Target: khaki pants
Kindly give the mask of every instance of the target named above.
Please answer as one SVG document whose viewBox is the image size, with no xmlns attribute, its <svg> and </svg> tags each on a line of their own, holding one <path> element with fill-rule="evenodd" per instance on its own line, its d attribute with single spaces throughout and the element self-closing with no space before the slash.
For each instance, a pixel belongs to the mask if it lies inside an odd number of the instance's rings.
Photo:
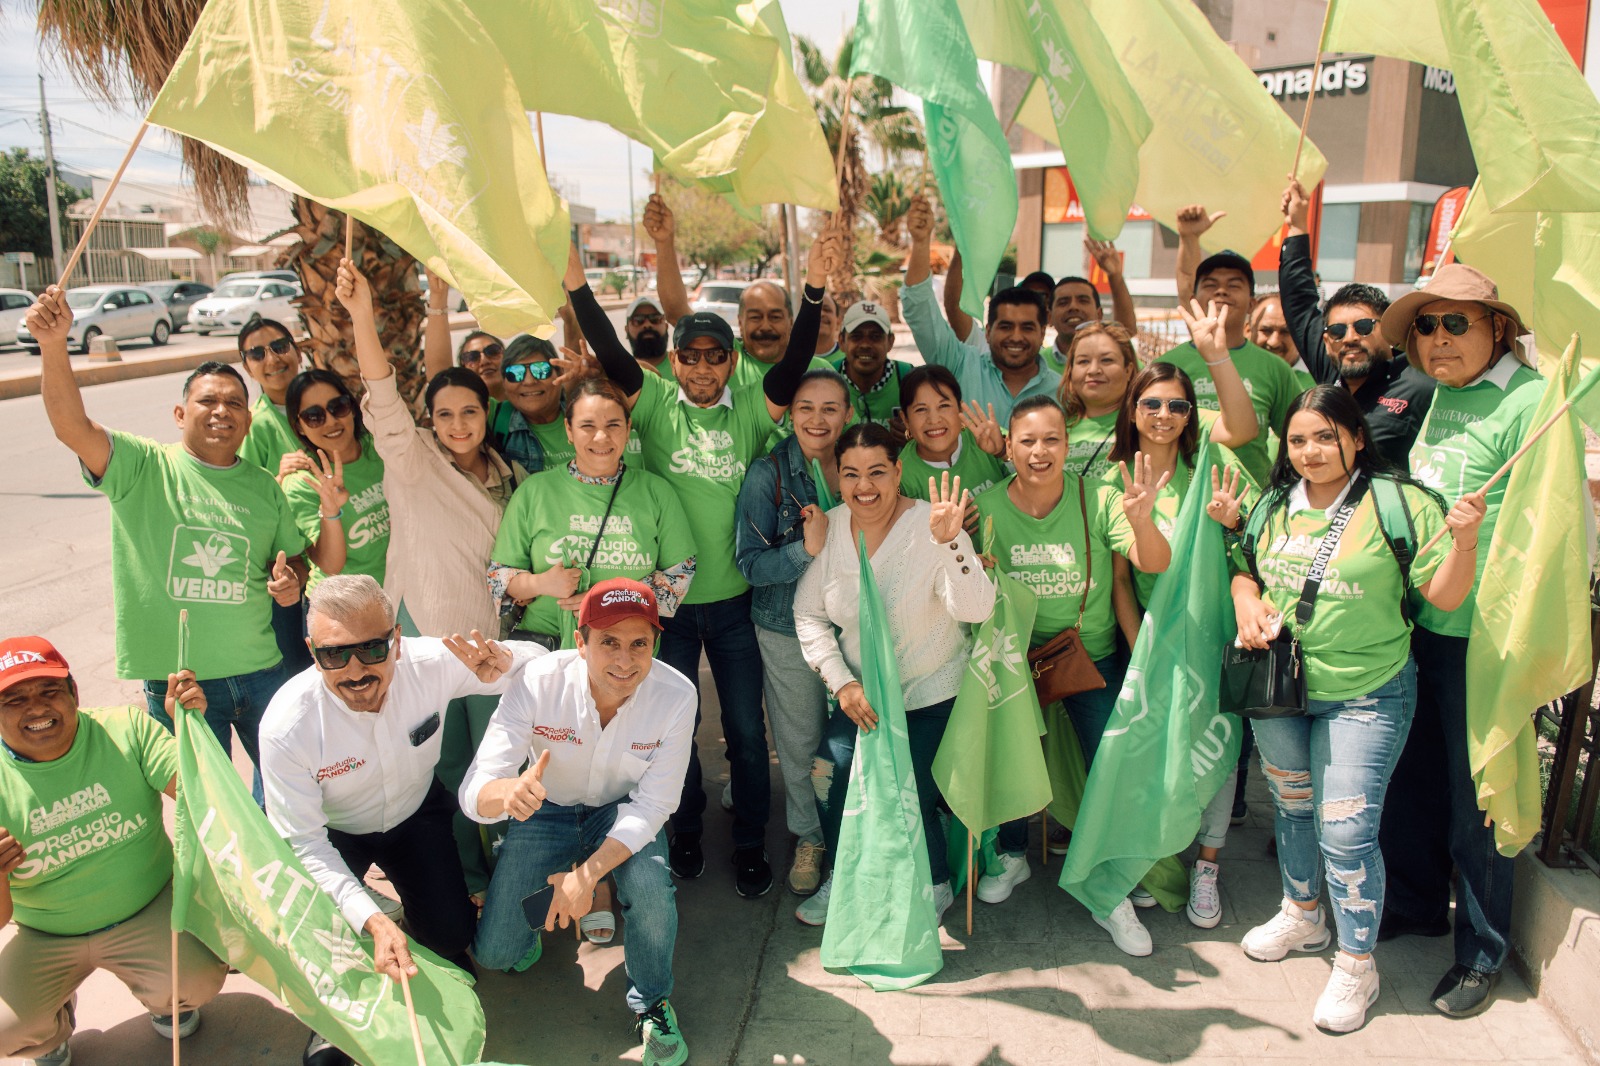
<svg viewBox="0 0 1600 1066">
<path fill-rule="evenodd" d="M 172 900 L 170 883 L 153 901 L 129 919 L 109 929 L 80 936 L 56 936 L 18 925 L 15 936 L 0 951 L 0 1057 L 36 1058 L 45 1055 L 67 1040 L 74 1028 L 72 1004 L 76 988 L 96 969 L 106 969 L 119 978 L 151 1014 L 170 1015 L 202 1006 L 220 992 L 228 967 L 187 932 L 179 937 L 179 1009 L 172 1009 L 170 917 Z"/>
</svg>

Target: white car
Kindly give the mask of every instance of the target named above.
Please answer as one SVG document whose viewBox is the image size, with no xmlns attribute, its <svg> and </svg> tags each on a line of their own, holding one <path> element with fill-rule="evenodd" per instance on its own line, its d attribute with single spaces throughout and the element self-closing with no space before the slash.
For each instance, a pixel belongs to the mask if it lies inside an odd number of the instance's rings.
<svg viewBox="0 0 1600 1066">
<path fill-rule="evenodd" d="M 238 331 L 256 319 L 270 319 L 280 322 L 293 331 L 299 330 L 299 314 L 292 301 L 303 293 L 297 284 L 274 278 L 238 278 L 222 284 L 208 296 L 191 306 L 187 325 L 198 334 L 205 335 L 218 330 Z"/>
<path fill-rule="evenodd" d="M 171 333 L 170 313 L 158 298 L 139 287 L 98 285 L 69 289 L 64 296 L 74 318 L 68 336 L 69 347 L 77 347 L 80 352 L 87 353 L 94 338 L 103 335 L 122 341 L 147 339 L 154 345 L 165 345 Z M 24 324 L 17 327 L 17 341 L 37 353 L 39 346 Z"/>
<path fill-rule="evenodd" d="M 732 326 L 738 321 L 740 299 L 751 283 L 740 281 L 720 281 L 710 280 L 703 284 L 690 305 L 693 312 L 709 311 L 718 314 Z"/>
<path fill-rule="evenodd" d="M 0 346 L 17 343 L 17 331 L 27 310 L 35 300 L 34 295 L 26 290 L 7 288 L 0 288 Z"/>
</svg>

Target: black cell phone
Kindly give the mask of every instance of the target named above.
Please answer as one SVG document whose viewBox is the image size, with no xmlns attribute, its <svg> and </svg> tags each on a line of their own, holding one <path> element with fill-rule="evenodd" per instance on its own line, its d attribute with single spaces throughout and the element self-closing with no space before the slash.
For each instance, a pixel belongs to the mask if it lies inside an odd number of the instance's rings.
<svg viewBox="0 0 1600 1066">
<path fill-rule="evenodd" d="M 544 930 L 553 899 L 553 885 L 548 884 L 533 893 L 524 897 L 521 902 L 525 918 L 530 928 L 536 931 Z"/>
<path fill-rule="evenodd" d="M 440 713 L 436 712 L 409 733 L 409 738 L 412 746 L 419 747 L 438 731 L 441 723 Z"/>
</svg>

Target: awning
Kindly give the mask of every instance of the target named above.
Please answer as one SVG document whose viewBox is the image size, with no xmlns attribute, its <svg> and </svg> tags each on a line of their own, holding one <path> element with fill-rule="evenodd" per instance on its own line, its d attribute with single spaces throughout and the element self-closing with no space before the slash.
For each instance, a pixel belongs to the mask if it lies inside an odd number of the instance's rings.
<svg viewBox="0 0 1600 1066">
<path fill-rule="evenodd" d="M 228 254 L 233 257 L 246 258 L 261 256 L 271 253 L 273 249 L 263 245 L 244 245 L 233 248 Z"/>
<path fill-rule="evenodd" d="M 129 248 L 125 250 L 139 255 L 149 260 L 162 261 L 191 260 L 199 260 L 203 258 L 202 254 L 194 249 L 178 247 L 165 247 L 161 248 Z"/>
</svg>

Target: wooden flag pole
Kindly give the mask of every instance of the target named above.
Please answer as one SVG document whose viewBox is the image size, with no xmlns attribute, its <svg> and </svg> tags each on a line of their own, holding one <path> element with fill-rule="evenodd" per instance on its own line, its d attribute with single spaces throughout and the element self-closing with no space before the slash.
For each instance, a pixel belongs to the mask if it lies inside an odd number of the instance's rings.
<svg viewBox="0 0 1600 1066">
<path fill-rule="evenodd" d="M 1336 0 L 1328 0 L 1323 23 L 1319 36 L 1319 48 L 1313 68 L 1313 74 L 1300 128 L 1294 160 L 1290 173 L 1298 182 L 1299 178 L 1298 168 L 1307 134 L 1312 105 L 1319 88 L 1320 76 L 1328 29 Z"/>
<path fill-rule="evenodd" d="M 170 936 L 171 967 L 171 1018 L 173 1027 L 171 1057 L 173 1066 L 180 1066 L 180 1038 L 178 1030 L 180 1018 L 179 931 L 174 926 Z M 175 701 L 174 732 L 177 764 L 181 767 L 183 746 L 185 737 L 184 720 L 186 716 L 183 707 Z M 180 634 L 178 663 L 180 672 L 188 666 L 187 642 L 188 624 L 187 609 L 181 609 L 179 621 Z"/>
<path fill-rule="evenodd" d="M 836 152 L 835 168 L 836 186 L 842 196 L 842 179 L 850 129 L 850 122 L 853 111 L 853 98 L 855 79 L 854 76 L 847 81 L 842 103 L 840 121 L 839 142 Z"/>
<path fill-rule="evenodd" d="M 417 1066 L 427 1066 L 418 1020 L 414 1006 L 409 980 L 409 976 L 402 967 L 401 971 L 401 982 L 411 1035 L 416 1057 Z"/>
<path fill-rule="evenodd" d="M 124 156 L 85 226 L 84 231 L 70 257 L 65 269 L 61 271 L 57 285 L 65 290 L 67 280 L 87 246 L 89 239 L 118 184 L 149 126 L 148 120 L 140 124 Z"/>
<path fill-rule="evenodd" d="M 542 168 L 548 179 L 548 165 L 546 157 L 546 148 L 542 117 L 542 112 L 535 112 L 535 123 L 538 145 Z"/>
<path fill-rule="evenodd" d="M 973 883 L 975 878 L 974 865 L 975 837 L 969 829 L 967 847 L 966 896 L 966 931 L 968 936 L 972 936 L 973 928 Z"/>
<path fill-rule="evenodd" d="M 345 246 L 344 253 L 344 258 L 353 262 L 353 229 L 354 221 L 353 217 L 350 213 L 346 212 L 344 242 Z"/>
</svg>

